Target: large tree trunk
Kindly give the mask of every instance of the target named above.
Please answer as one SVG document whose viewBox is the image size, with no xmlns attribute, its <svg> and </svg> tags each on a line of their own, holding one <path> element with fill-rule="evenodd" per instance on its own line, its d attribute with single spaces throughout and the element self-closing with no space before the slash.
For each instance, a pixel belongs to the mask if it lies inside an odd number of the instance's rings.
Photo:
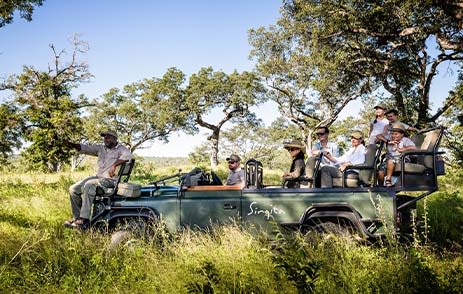
<svg viewBox="0 0 463 294">
<path fill-rule="evenodd" d="M 210 150 L 210 159 L 211 169 L 214 170 L 218 165 L 218 151 L 219 137 L 218 133 L 210 136 L 208 139 L 209 140 L 211 149 Z"/>
</svg>

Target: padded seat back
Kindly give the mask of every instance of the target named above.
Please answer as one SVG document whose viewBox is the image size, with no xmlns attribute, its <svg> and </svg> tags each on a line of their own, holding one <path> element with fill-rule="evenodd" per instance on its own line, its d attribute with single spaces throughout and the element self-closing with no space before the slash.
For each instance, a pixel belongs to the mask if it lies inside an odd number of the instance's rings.
<svg viewBox="0 0 463 294">
<path fill-rule="evenodd" d="M 441 129 L 437 129 L 427 132 L 425 137 L 422 143 L 420 148 L 421 150 L 425 150 L 430 152 L 437 151 L 437 149 L 440 139 Z M 433 155 L 425 155 L 422 163 L 425 167 L 429 168 L 433 168 Z"/>
<path fill-rule="evenodd" d="M 374 167 L 376 163 L 377 157 L 377 153 L 378 149 L 375 144 L 371 144 L 366 147 L 365 161 L 363 165 L 372 167 L 372 169 L 363 169 L 359 171 L 359 177 L 360 181 L 364 183 L 369 184 L 371 183 L 371 178 L 374 172 Z"/>
<path fill-rule="evenodd" d="M 262 188 L 263 186 L 263 166 L 261 162 L 254 159 L 250 159 L 246 162 L 245 167 L 245 174 L 246 184 L 245 186 L 249 188 Z"/>
</svg>

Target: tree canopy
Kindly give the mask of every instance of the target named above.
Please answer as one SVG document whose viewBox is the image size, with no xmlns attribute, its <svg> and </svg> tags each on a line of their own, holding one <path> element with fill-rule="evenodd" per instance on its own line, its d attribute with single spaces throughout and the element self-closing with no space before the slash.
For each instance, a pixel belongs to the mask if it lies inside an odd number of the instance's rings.
<svg viewBox="0 0 463 294">
<path fill-rule="evenodd" d="M 463 32 L 462 7 L 450 1 L 420 1 L 416 0 L 366 1 L 355 0 L 338 2 L 334 0 L 320 1 L 308 1 L 296 0 L 283 2 L 283 17 L 293 32 L 296 44 L 307 46 L 316 63 L 317 69 L 339 78 L 341 83 L 352 83 L 352 79 L 358 82 L 369 81 L 369 90 L 383 89 L 388 92 L 405 119 L 422 127 L 433 123 L 456 100 L 449 100 L 438 110 L 432 113 L 431 104 L 430 89 L 434 78 L 444 63 L 460 66 L 463 59 Z"/>
<path fill-rule="evenodd" d="M 8 0 L 0 2 L 0 27 L 6 26 L 4 25 L 9 24 L 13 21 L 15 11 L 19 11 L 20 16 L 28 21 L 32 21 L 32 15 L 34 10 L 34 6 L 41 6 L 44 0 Z"/>
<path fill-rule="evenodd" d="M 176 68 L 171 68 L 160 78 L 147 79 L 124 86 L 122 90 L 115 88 L 111 89 L 95 102 L 90 111 L 91 115 L 87 118 L 86 127 L 87 133 L 95 140 L 99 140 L 99 133 L 105 129 L 113 129 L 120 135 L 119 140 L 128 146 L 132 152 L 141 147 L 143 143 L 152 141 L 156 139 L 166 141 L 171 133 L 181 129 L 189 132 L 187 113 L 183 110 L 182 100 L 184 96 L 184 90 L 182 86 L 185 80 L 184 74 Z"/>
<path fill-rule="evenodd" d="M 215 71 L 210 67 L 203 68 L 196 74 L 191 75 L 186 89 L 185 104 L 185 111 L 189 114 L 189 118 L 193 125 L 197 124 L 199 126 L 211 130 L 211 134 L 207 138 L 211 145 L 211 166 L 214 167 L 218 165 L 218 148 L 220 132 L 224 124 L 230 121 L 245 121 L 252 124 L 257 122 L 255 115 L 249 108 L 265 101 L 265 96 L 266 90 L 255 73 L 246 71 L 239 73 L 235 71 L 230 74 L 227 74 L 221 71 Z M 208 121 L 207 115 L 213 110 L 220 110 L 222 114 L 217 123 Z"/>
<path fill-rule="evenodd" d="M 10 76 L 2 87 L 14 91 L 14 102 L 24 122 L 23 140 L 33 143 L 21 153 L 33 168 L 52 171 L 58 170 L 61 164 L 68 161 L 73 151 L 65 147 L 64 141 L 82 138 L 82 122 L 80 116 L 81 109 L 88 106 L 87 100 L 84 96 L 72 97 L 71 91 L 81 83 L 89 81 L 91 77 L 86 64 L 78 61 L 78 55 L 87 51 L 86 44 L 74 39 L 73 42 L 74 48 L 69 62 L 62 61 L 66 53 L 64 50 L 58 52 L 53 45 L 50 46 L 53 52 L 53 64 L 45 71 L 37 70 L 30 66 L 24 66 L 22 74 Z"/>
</svg>

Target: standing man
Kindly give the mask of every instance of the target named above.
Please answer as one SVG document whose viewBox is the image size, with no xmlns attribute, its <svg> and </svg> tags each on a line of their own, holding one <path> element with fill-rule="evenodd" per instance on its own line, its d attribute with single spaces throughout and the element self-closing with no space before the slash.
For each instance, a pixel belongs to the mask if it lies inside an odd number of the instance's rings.
<svg viewBox="0 0 463 294">
<path fill-rule="evenodd" d="M 238 155 L 232 154 L 230 157 L 226 158 L 230 172 L 228 177 L 227 180 L 226 185 L 239 185 L 244 186 L 245 184 L 245 179 L 244 170 L 241 169 L 240 163 L 241 159 Z"/>
<path fill-rule="evenodd" d="M 69 188 L 70 197 L 73 219 L 69 220 L 64 223 L 64 227 L 70 227 L 74 228 L 87 229 L 90 223 L 92 204 L 95 198 L 98 187 L 107 188 L 114 188 L 117 176 L 116 171 L 116 167 L 130 160 L 132 156 L 130 151 L 124 146 L 118 143 L 116 133 L 112 131 L 107 131 L 100 134 L 103 138 L 104 144 L 92 145 L 68 143 L 69 146 L 76 149 L 81 153 L 98 157 L 97 166 L 97 172 L 96 176 L 90 176 L 76 183 Z"/>
<path fill-rule="evenodd" d="M 417 129 L 404 123 L 399 121 L 398 116 L 399 118 L 399 111 L 395 109 L 391 109 L 393 110 L 388 110 L 385 114 L 389 122 L 384 128 L 383 133 L 377 135 L 376 137 L 377 141 L 383 141 L 387 143 L 391 138 L 392 131 L 393 127 L 392 128 L 393 124 L 401 124 L 404 130 L 407 131 L 418 131 Z"/>
</svg>

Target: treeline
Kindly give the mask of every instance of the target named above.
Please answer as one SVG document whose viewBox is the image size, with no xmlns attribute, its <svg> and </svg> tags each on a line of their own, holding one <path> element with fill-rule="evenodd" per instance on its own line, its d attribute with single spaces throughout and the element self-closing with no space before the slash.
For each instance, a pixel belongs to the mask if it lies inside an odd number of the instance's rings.
<svg viewBox="0 0 463 294">
<path fill-rule="evenodd" d="M 121 88 L 112 88 L 98 97 L 74 96 L 73 91 L 80 85 L 91 81 L 92 77 L 87 64 L 80 59 L 88 49 L 88 45 L 77 38 L 72 39 L 72 53 L 68 55 L 51 45 L 53 60 L 47 70 L 40 70 L 24 65 L 23 72 L 12 75 L 0 82 L 0 90 L 11 91 L 11 98 L 0 104 L 0 161 L 5 164 L 16 149 L 21 149 L 21 157 L 30 168 L 55 171 L 70 160 L 74 167 L 80 160 L 62 143 L 66 140 L 84 142 L 98 140 L 98 134 L 102 129 L 112 128 L 120 134 L 120 140 L 133 151 L 155 140 L 167 141 L 172 133 L 182 131 L 192 135 L 202 128 L 208 129 L 207 145 L 199 146 L 208 152 L 194 152 L 190 157 L 206 154 L 213 168 L 218 164 L 220 138 L 224 136 L 237 147 L 222 145 L 223 149 L 250 148 L 249 155 L 255 157 L 261 154 L 270 163 L 275 155 L 268 152 L 269 148 L 287 138 L 299 138 L 310 144 L 313 129 L 321 125 L 331 126 L 342 134 L 360 126 L 367 132 L 372 103 L 381 102 L 391 108 L 397 108 L 402 115 L 400 119 L 421 129 L 439 123 L 449 127 L 448 146 L 457 162 L 461 163 L 463 146 L 460 139 L 463 134 L 463 82 L 462 66 L 463 54 L 463 9 L 449 1 L 425 2 L 413 0 L 368 4 L 363 1 L 348 1 L 341 5 L 336 1 L 312 2 L 294 0 L 283 1 L 280 18 L 275 25 L 249 30 L 249 42 L 252 47 L 250 55 L 257 64 L 253 71 L 225 73 L 206 66 L 188 77 L 178 68 L 169 68 L 162 77 L 152 77 L 128 84 Z M 441 68 L 456 67 L 459 74 L 455 87 L 437 110 L 431 110 L 433 100 L 430 94 L 432 83 Z M 261 121 L 251 109 L 271 99 L 278 105 L 282 117 L 269 127 L 262 126 Z M 337 116 L 352 100 L 362 100 L 364 107 L 361 119 L 348 118 L 340 123 Z M 231 131 L 224 135 L 224 124 L 236 124 L 239 131 Z M 33 5 L 40 5 L 43 1 L 22 1 L 30 5 L 28 17 L 31 18 Z M 212 112 L 220 114 L 217 121 L 212 122 L 208 116 Z M 10 6 L 5 15 L 19 8 Z M 3 18 L 3 25 L 11 22 L 11 18 Z M 243 150 L 232 150 L 244 155 Z"/>
</svg>

